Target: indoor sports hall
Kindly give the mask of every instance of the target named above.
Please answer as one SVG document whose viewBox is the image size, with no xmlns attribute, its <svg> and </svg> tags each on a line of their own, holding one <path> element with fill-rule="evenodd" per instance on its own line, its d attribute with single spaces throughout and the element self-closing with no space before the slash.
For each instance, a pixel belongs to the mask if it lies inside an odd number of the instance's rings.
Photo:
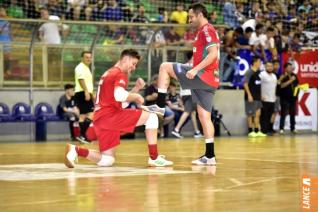
<svg viewBox="0 0 318 212">
<path fill-rule="evenodd" d="M 237 0 L 233 1 L 151 0 L 0 0 L 0 211 L 193 211 L 280 211 L 318 211 L 318 93 L 318 0 L 295 1 L 273 0 L 257 1 Z M 206 11 L 194 12 L 194 18 L 201 18 L 216 30 L 218 42 L 206 47 L 202 60 L 209 52 L 210 46 L 217 46 L 216 59 L 219 68 L 212 73 L 218 80 L 219 86 L 210 101 L 214 105 L 210 115 L 214 126 L 213 141 L 216 164 L 200 165 L 192 163 L 206 152 L 207 138 L 194 102 L 192 111 L 188 112 L 185 102 L 187 95 L 192 102 L 192 91 L 186 94 L 177 80 L 171 80 L 167 95 L 165 110 L 172 111 L 163 117 L 159 116 L 157 145 L 159 157 L 172 161 L 174 165 L 164 166 L 150 164 L 151 155 L 144 132 L 148 125 L 136 127 L 134 133 L 121 133 L 120 145 L 116 147 L 113 166 L 103 167 L 80 156 L 74 163 L 74 168 L 67 168 L 68 143 L 77 148 L 100 151 L 99 140 L 86 135 L 87 129 L 93 129 L 94 117 L 87 116 L 83 122 L 75 97 L 80 85 L 86 102 L 86 90 L 77 74 L 77 67 L 81 64 L 86 64 L 85 54 L 92 56 L 86 68 L 90 73 L 93 91 L 89 96 L 95 104 L 103 74 L 119 61 L 121 52 L 126 49 L 136 49 L 141 57 L 136 68 L 129 76 L 127 91 L 134 90 L 137 84 L 142 82 L 146 84 L 138 93 L 145 100 L 144 105 L 156 104 L 158 93 L 158 76 L 162 62 L 176 62 L 195 67 L 191 59 L 198 49 L 193 47 L 200 38 L 190 22 L 193 3 L 202 3 Z M 251 114 L 248 104 L 259 100 L 261 106 Z M 128 106 L 131 110 L 140 108 L 139 104 L 132 102 Z M 260 89 L 260 99 L 256 101 L 255 87 Z M 261 61 L 256 69 L 255 58 Z M 211 42 L 211 37 L 206 37 L 206 42 Z"/>
</svg>

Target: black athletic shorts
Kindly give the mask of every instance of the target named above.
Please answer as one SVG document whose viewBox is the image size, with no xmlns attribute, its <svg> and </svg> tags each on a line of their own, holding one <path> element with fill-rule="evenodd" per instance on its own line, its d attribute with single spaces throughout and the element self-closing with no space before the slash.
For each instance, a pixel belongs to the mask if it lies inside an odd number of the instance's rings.
<svg viewBox="0 0 318 212">
<path fill-rule="evenodd" d="M 79 108 L 80 114 L 87 114 L 94 111 L 94 106 L 93 97 L 91 93 L 91 99 L 88 101 L 85 100 L 85 92 L 83 91 L 81 92 L 76 92 L 74 97 L 76 106 Z"/>
</svg>

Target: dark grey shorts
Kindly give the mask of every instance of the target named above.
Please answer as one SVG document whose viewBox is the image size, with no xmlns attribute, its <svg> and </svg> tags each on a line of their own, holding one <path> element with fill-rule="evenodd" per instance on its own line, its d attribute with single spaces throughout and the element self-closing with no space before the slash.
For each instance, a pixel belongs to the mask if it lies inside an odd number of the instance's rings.
<svg viewBox="0 0 318 212">
<path fill-rule="evenodd" d="M 260 101 L 255 101 L 251 102 L 245 101 L 245 109 L 246 115 L 251 116 L 255 116 L 257 110 L 262 108 L 262 102 Z"/>
<path fill-rule="evenodd" d="M 215 93 L 216 89 L 210 86 L 205 83 L 197 76 L 196 75 L 194 79 L 188 79 L 186 76 L 187 71 L 188 71 L 193 67 L 179 63 L 173 63 L 173 68 L 176 75 L 183 89 L 189 89 L 191 90 L 192 102 L 199 105 L 207 111 L 211 112 L 213 104 L 212 105 L 213 99 L 213 97 Z"/>
<path fill-rule="evenodd" d="M 182 99 L 184 107 L 184 111 L 190 113 L 195 110 L 196 110 L 196 105 L 192 102 L 192 98 L 191 95 L 186 95 L 188 96 L 182 96 Z"/>
</svg>

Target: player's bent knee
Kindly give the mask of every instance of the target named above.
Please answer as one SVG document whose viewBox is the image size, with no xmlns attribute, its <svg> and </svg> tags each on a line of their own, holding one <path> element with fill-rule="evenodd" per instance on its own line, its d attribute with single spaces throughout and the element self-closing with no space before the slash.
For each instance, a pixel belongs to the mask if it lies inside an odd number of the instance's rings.
<svg viewBox="0 0 318 212">
<path fill-rule="evenodd" d="M 101 160 L 96 164 L 99 166 L 104 167 L 108 167 L 113 165 L 115 161 L 115 158 L 109 155 L 105 154 L 103 154 Z"/>
<path fill-rule="evenodd" d="M 145 124 L 145 128 L 148 129 L 158 129 L 159 123 L 158 116 L 156 114 L 152 113 L 150 113 L 148 118 Z"/>
</svg>

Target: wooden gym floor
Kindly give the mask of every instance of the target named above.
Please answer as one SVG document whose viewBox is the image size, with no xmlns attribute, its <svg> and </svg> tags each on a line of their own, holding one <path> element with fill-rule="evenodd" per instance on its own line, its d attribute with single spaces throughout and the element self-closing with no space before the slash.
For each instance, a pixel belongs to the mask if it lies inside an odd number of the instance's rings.
<svg viewBox="0 0 318 212">
<path fill-rule="evenodd" d="M 190 138 L 180 140 L 174 139 L 159 139 L 159 151 L 175 162 L 175 166 L 168 168 L 148 168 L 146 165 L 148 152 L 145 139 L 126 140 L 118 147 L 116 166 L 108 168 L 99 168 L 84 159 L 80 159 L 75 169 L 64 168 L 63 159 L 65 142 L 27 143 L 0 143 L 0 211 L 130 211 L 134 212 L 145 211 L 171 211 L 175 212 L 206 211 L 284 211 L 288 212 L 301 210 L 302 175 L 318 178 L 318 137 L 316 133 L 312 135 L 278 136 L 250 139 L 243 137 L 224 137 L 216 138 L 216 150 L 218 166 L 205 167 L 193 166 L 189 163 L 204 152 L 204 141 Z M 96 144 L 88 144 L 88 148 L 96 148 Z"/>
</svg>

